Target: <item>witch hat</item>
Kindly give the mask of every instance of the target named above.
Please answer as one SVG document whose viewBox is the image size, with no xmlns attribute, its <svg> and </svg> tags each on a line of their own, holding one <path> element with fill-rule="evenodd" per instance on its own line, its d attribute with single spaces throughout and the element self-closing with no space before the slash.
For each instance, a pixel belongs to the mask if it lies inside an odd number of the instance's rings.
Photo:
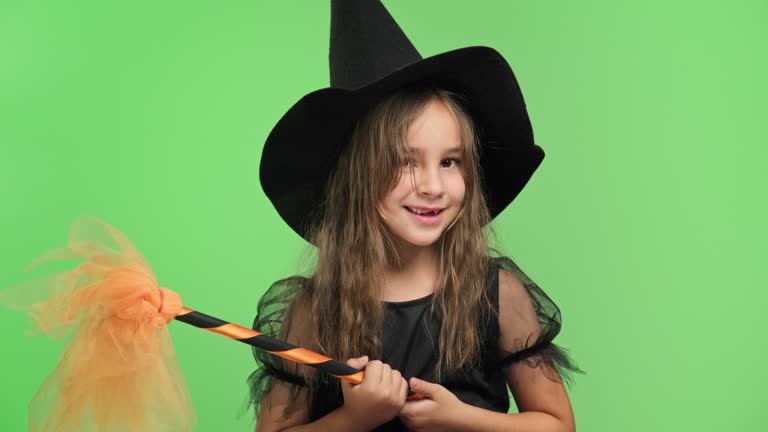
<svg viewBox="0 0 768 432">
<path fill-rule="evenodd" d="M 519 85 L 507 61 L 493 48 L 481 46 L 466 47 L 423 58 L 379 0 L 331 0 L 330 86 L 305 95 L 288 110 L 273 128 L 266 141 L 260 162 L 260 180 L 263 190 L 285 222 L 307 241 L 312 222 L 320 216 L 326 185 L 342 151 L 349 141 L 356 122 L 386 96 L 401 88 L 418 85 L 431 85 L 461 95 L 464 108 L 473 119 L 479 133 L 480 160 L 483 188 L 491 215 L 495 217 L 509 205 L 524 187 L 545 156 L 544 151 L 534 143 L 532 128 Z"/>
</svg>

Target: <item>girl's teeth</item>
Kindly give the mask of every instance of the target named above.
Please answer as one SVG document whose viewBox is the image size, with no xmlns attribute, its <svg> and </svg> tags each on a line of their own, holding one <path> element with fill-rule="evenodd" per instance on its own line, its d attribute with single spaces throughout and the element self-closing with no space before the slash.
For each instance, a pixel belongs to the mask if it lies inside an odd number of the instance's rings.
<svg viewBox="0 0 768 432">
<path fill-rule="evenodd" d="M 410 208 L 409 208 L 413 213 L 421 215 L 436 215 L 437 213 L 437 211 L 423 211 L 418 209 Z"/>
</svg>

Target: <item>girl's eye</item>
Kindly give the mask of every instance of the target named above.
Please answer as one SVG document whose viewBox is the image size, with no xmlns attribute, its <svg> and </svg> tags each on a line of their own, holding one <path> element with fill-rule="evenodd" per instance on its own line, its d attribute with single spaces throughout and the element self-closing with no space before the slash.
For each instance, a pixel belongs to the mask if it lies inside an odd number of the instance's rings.
<svg viewBox="0 0 768 432">
<path fill-rule="evenodd" d="M 459 166 L 460 164 L 460 160 L 455 158 L 450 158 L 448 159 L 444 159 L 442 162 L 442 166 L 447 168 Z"/>
</svg>

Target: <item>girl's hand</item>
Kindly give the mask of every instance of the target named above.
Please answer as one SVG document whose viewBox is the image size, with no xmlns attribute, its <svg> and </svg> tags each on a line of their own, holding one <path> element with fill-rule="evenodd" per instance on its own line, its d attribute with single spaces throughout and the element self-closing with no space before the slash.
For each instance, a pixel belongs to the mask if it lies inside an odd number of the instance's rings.
<svg viewBox="0 0 768 432">
<path fill-rule="evenodd" d="M 363 430 L 370 430 L 394 418 L 401 410 L 405 403 L 408 390 L 408 384 L 398 371 L 393 369 L 388 365 L 377 360 L 369 362 L 367 355 L 359 358 L 349 359 L 345 364 L 358 369 L 365 368 L 365 375 L 362 384 L 355 385 L 342 381 L 341 385 L 345 404 L 339 409 L 355 424 L 360 425 Z"/>
<path fill-rule="evenodd" d="M 439 384 L 431 383 L 411 377 L 410 385 L 414 392 L 423 396 L 422 400 L 407 401 L 398 415 L 409 431 L 415 432 L 422 431 L 448 431 L 455 422 L 453 419 L 459 416 L 464 405 L 454 394 Z"/>
</svg>

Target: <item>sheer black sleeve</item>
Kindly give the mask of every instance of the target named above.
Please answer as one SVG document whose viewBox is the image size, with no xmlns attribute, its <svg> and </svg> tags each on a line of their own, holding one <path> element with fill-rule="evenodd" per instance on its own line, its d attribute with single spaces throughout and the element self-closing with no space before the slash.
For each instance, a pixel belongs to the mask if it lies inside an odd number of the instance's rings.
<svg viewBox="0 0 768 432">
<path fill-rule="evenodd" d="M 302 347 L 306 346 L 306 341 L 302 331 L 305 327 L 301 313 L 297 312 L 298 306 L 294 300 L 306 282 L 306 278 L 295 276 L 274 283 L 261 298 L 258 304 L 257 313 L 252 328 L 269 336 L 277 338 Z M 289 405 L 284 412 L 286 416 L 290 414 L 297 408 L 293 402 L 297 401 L 299 393 L 307 388 L 307 384 L 303 376 L 299 373 L 298 364 L 253 347 L 252 351 L 256 364 L 256 370 L 247 378 L 250 389 L 250 400 L 257 415 L 260 406 L 265 397 L 275 385 L 285 386 L 289 392 Z"/>
<path fill-rule="evenodd" d="M 566 384 L 570 385 L 573 373 L 584 373 L 572 360 L 566 350 L 553 342 L 561 328 L 561 312 L 553 300 L 521 270 L 517 264 L 507 257 L 494 258 L 495 267 L 499 269 L 498 284 L 499 349 L 503 368 L 516 364 L 524 364 L 533 368 L 543 367 L 544 376 L 554 381 L 564 380 Z"/>
</svg>

